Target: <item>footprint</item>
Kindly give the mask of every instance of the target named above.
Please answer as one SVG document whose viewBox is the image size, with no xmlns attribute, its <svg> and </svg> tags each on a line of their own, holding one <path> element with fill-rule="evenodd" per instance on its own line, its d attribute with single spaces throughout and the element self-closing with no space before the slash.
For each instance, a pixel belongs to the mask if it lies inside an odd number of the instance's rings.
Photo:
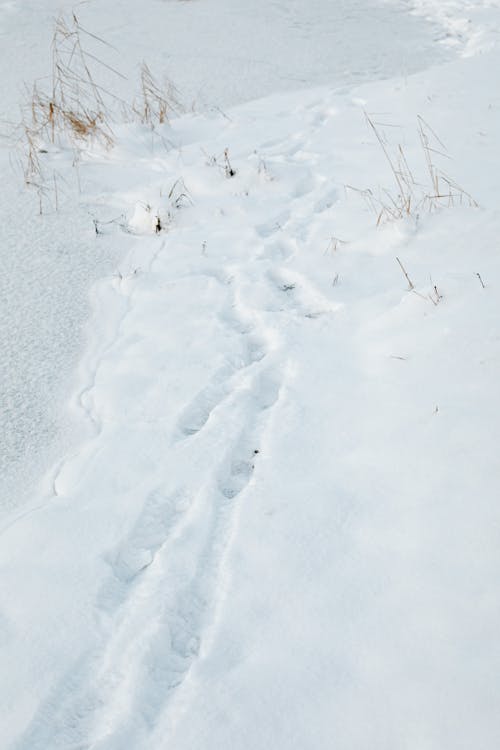
<svg viewBox="0 0 500 750">
<path fill-rule="evenodd" d="M 207 423 L 215 409 L 233 392 L 235 385 L 232 380 L 245 369 L 263 360 L 267 353 L 267 348 L 264 342 L 257 337 L 247 333 L 247 328 L 241 330 L 242 322 L 236 319 L 228 324 L 235 328 L 244 338 L 242 355 L 231 365 L 220 369 L 212 382 L 198 393 L 193 400 L 182 412 L 178 420 L 176 431 L 179 439 L 185 439 L 193 436 L 200 432 Z"/>
<path fill-rule="evenodd" d="M 233 499 L 241 492 L 248 483 L 253 473 L 255 466 L 253 461 L 255 457 L 255 448 L 247 458 L 242 457 L 235 459 L 231 462 L 229 474 L 219 485 L 222 495 L 228 499 Z"/>
<path fill-rule="evenodd" d="M 229 390 L 228 382 L 214 382 L 199 392 L 192 402 L 184 409 L 179 418 L 177 425 L 177 431 L 181 437 L 187 438 L 196 434 L 205 426 L 214 410 L 228 394 Z"/>
<path fill-rule="evenodd" d="M 260 453 L 260 440 L 258 436 L 262 434 L 263 422 L 268 417 L 264 413 L 276 404 L 279 398 L 281 386 L 271 374 L 266 372 L 259 375 L 255 382 L 247 409 L 254 411 L 250 422 L 254 425 L 240 439 L 227 462 L 225 469 L 221 474 L 218 484 L 221 494 L 228 500 L 234 499 L 248 484 L 254 472 Z"/>
<path fill-rule="evenodd" d="M 162 547 L 179 518 L 183 515 L 191 505 L 192 497 L 186 489 L 181 489 L 169 493 L 163 487 L 158 487 L 147 496 L 142 510 L 136 522 L 127 537 L 110 556 L 108 560 L 117 579 L 121 582 L 129 582 L 151 565 L 158 550 Z"/>
<path fill-rule="evenodd" d="M 264 372 L 258 377 L 256 385 L 255 402 L 259 410 L 264 411 L 272 407 L 278 400 L 280 395 L 281 385 L 276 379 L 275 377 L 268 372 Z"/>
</svg>

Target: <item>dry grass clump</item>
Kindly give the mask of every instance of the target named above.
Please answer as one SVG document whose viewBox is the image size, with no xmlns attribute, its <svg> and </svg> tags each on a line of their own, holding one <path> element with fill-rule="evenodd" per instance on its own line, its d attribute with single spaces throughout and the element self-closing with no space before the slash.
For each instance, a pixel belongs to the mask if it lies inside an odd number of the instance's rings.
<svg viewBox="0 0 500 750">
<path fill-rule="evenodd" d="M 420 115 L 417 117 L 419 138 L 424 155 L 430 180 L 433 190 L 423 197 L 423 207 L 432 210 L 444 206 L 467 205 L 471 207 L 478 207 L 478 204 L 472 196 L 454 180 L 440 169 L 436 167 L 433 161 L 434 155 L 450 158 L 444 145 L 433 130 Z"/>
<path fill-rule="evenodd" d="M 25 183 L 38 191 L 40 210 L 42 213 L 42 196 L 55 191 L 55 203 L 57 208 L 57 185 L 54 172 L 48 180 L 44 172 L 41 155 L 47 152 L 47 144 L 60 143 L 76 147 L 83 142 L 98 141 L 109 147 L 113 144 L 110 110 L 108 102 L 116 97 L 96 82 L 91 71 L 92 66 L 105 67 L 117 76 L 124 77 L 85 48 L 82 42 L 83 38 L 91 39 L 99 45 L 109 46 L 106 42 L 82 27 L 74 12 L 68 21 L 62 14 L 56 21 L 52 41 L 52 71 L 48 88 L 44 89 L 36 82 L 28 94 L 28 102 L 23 110 L 23 119 L 18 129 L 20 133 L 19 144 Z"/>
<path fill-rule="evenodd" d="M 423 185 L 416 180 L 411 170 L 403 148 L 399 143 L 395 149 L 391 148 L 380 123 L 376 123 L 369 115 L 364 113 L 369 127 L 374 134 L 388 164 L 395 183 L 395 190 L 381 189 L 376 193 L 369 189 L 363 190 L 346 186 L 360 193 L 376 216 L 376 225 L 410 216 L 418 217 L 421 211 L 433 212 L 443 207 L 450 207 L 464 204 L 475 207 L 478 205 L 472 196 L 442 170 L 436 166 L 435 157 L 450 158 L 444 145 L 434 131 L 421 116 L 417 116 L 417 130 L 429 180 L 429 185 Z"/>
<path fill-rule="evenodd" d="M 112 122 L 137 119 L 154 131 L 157 126 L 167 123 L 172 115 L 182 110 L 175 86 L 166 80 L 160 85 L 145 62 L 140 67 L 140 91 L 132 105 L 128 104 L 96 80 L 104 73 L 108 77 L 126 79 L 121 73 L 102 59 L 104 48 L 112 48 L 107 42 L 84 28 L 74 12 L 67 16 L 62 14 L 56 19 L 51 46 L 52 69 L 46 85 L 35 83 L 28 93 L 22 121 L 15 129 L 25 183 L 38 191 L 41 213 L 43 196 L 48 192 L 58 191 L 53 171 L 47 179 L 47 164 L 42 155 L 50 149 L 50 144 L 72 149 L 79 155 L 87 143 L 99 143 L 109 149 L 114 143 Z"/>
<path fill-rule="evenodd" d="M 153 75 L 147 63 L 143 61 L 140 70 L 140 94 L 132 106 L 132 110 L 142 123 L 149 126 L 154 129 L 155 125 L 161 125 L 167 123 L 172 115 L 178 113 L 181 108 L 178 92 L 173 84 L 165 78 L 163 84 L 159 84 Z"/>
<path fill-rule="evenodd" d="M 117 99 L 114 95 L 96 82 L 91 71 L 92 66 L 100 66 L 123 78 L 121 74 L 84 47 L 82 38 L 91 39 L 99 45 L 109 46 L 105 41 L 84 29 L 74 12 L 68 21 L 62 14 L 56 21 L 52 42 L 52 70 L 50 91 L 43 91 L 35 84 L 31 95 L 30 108 L 31 119 L 30 129 L 39 136 L 47 138 L 54 144 L 58 135 L 66 135 L 77 140 L 97 139 L 109 147 L 113 142 L 109 104 L 110 99 Z"/>
<path fill-rule="evenodd" d="M 130 115 L 153 128 L 167 122 L 172 115 L 180 111 L 179 95 L 173 84 L 166 79 L 161 86 L 156 80 L 147 64 L 143 61 L 140 71 L 140 94 L 131 106 L 96 81 L 93 70 L 105 69 L 114 76 L 125 79 L 122 74 L 84 46 L 84 39 L 92 43 L 92 49 L 102 46 L 111 47 L 107 42 L 84 28 L 73 12 L 68 19 L 62 14 L 56 20 L 52 42 L 52 70 L 49 90 L 42 90 L 36 82 L 29 94 L 29 102 L 25 109 L 22 127 L 24 134 L 31 143 L 47 140 L 54 144 L 58 137 L 68 137 L 74 141 L 98 140 L 107 147 L 113 146 L 114 137 L 111 125 L 113 118 L 112 113 L 117 103 L 122 111 L 122 119 L 128 119 Z"/>
</svg>

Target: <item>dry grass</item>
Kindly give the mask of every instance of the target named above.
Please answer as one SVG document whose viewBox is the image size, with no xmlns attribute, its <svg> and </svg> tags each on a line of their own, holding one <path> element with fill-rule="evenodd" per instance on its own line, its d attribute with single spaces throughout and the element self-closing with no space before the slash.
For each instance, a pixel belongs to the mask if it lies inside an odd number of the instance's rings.
<svg viewBox="0 0 500 750">
<path fill-rule="evenodd" d="M 181 108 L 178 93 L 171 81 L 165 80 L 161 86 L 154 77 L 148 65 L 143 61 L 140 71 L 140 94 L 138 98 L 134 103 L 132 107 L 133 112 L 137 115 L 142 123 L 148 125 L 153 129 L 157 125 L 161 125 L 168 122 L 170 118 L 173 114 L 178 113 Z"/>
<path fill-rule="evenodd" d="M 376 193 L 369 189 L 360 190 L 351 186 L 345 186 L 361 194 L 369 207 L 375 213 L 377 226 L 388 221 L 398 220 L 407 216 L 418 217 L 421 211 L 433 212 L 441 208 L 465 204 L 471 206 L 477 207 L 477 203 L 468 192 L 436 165 L 436 157 L 450 159 L 445 147 L 435 132 L 420 115 L 417 119 L 417 130 L 429 180 L 429 185 L 423 185 L 417 182 L 407 160 L 405 152 L 401 144 L 392 149 L 380 123 L 376 122 L 365 112 L 366 120 L 382 151 L 394 181 L 395 189 L 391 190 L 383 188 Z"/>
<path fill-rule="evenodd" d="M 47 138 L 54 144 L 58 136 L 65 136 L 82 141 L 96 138 L 109 147 L 113 142 L 109 104 L 109 100 L 118 98 L 97 83 L 91 71 L 92 66 L 105 68 L 117 76 L 124 78 L 120 73 L 99 59 L 96 55 L 85 49 L 81 38 L 91 39 L 99 45 L 109 46 L 105 41 L 85 30 L 81 25 L 74 12 L 68 21 L 62 14 L 56 21 L 52 42 L 52 70 L 50 91 L 43 91 L 35 84 L 31 93 L 30 108 L 31 119 L 30 129 L 39 136 Z"/>
<path fill-rule="evenodd" d="M 56 20 L 51 46 L 52 58 L 52 70 L 48 85 L 43 89 L 38 82 L 29 90 L 21 124 L 16 128 L 25 183 L 38 192 L 40 213 L 44 196 L 51 194 L 57 211 L 58 205 L 57 183 L 52 173 L 48 179 L 41 155 L 47 152 L 46 143 L 68 146 L 79 150 L 83 142 L 98 141 L 108 147 L 113 145 L 113 134 L 111 126 L 110 102 L 119 99 L 95 81 L 92 69 L 105 68 L 114 75 L 123 78 L 121 74 L 101 60 L 98 56 L 84 46 L 83 40 L 90 42 L 92 47 L 109 46 L 106 42 L 83 28 L 74 12 L 68 19 L 62 15 Z"/>
<path fill-rule="evenodd" d="M 142 64 L 140 74 L 140 95 L 131 107 L 96 80 L 94 71 L 111 73 L 113 77 L 125 78 L 121 73 L 102 60 L 94 51 L 110 46 L 106 41 L 85 29 L 73 12 L 69 17 L 61 15 L 56 19 L 51 47 L 52 59 L 52 69 L 49 86 L 44 89 L 37 83 L 29 90 L 20 128 L 25 152 L 25 172 L 29 175 L 40 175 L 40 164 L 37 154 L 43 142 L 55 143 L 70 140 L 75 145 L 95 140 L 109 147 L 113 145 L 112 112 L 120 109 L 120 119 L 127 120 L 132 115 L 153 128 L 158 124 L 166 123 L 172 115 L 180 110 L 179 98 L 174 86 L 168 80 L 160 87 L 146 63 Z M 90 49 L 83 43 L 88 41 Z"/>
<path fill-rule="evenodd" d="M 174 182 L 168 194 L 168 199 L 172 207 L 178 209 L 185 207 L 194 205 L 194 202 L 190 193 L 182 177 Z"/>
<path fill-rule="evenodd" d="M 131 106 L 97 81 L 126 77 L 102 59 L 105 48 L 112 47 L 106 41 L 84 28 L 75 13 L 59 16 L 55 22 L 51 48 L 51 73 L 43 83 L 37 82 L 28 90 L 20 124 L 13 127 L 25 184 L 38 192 L 40 212 L 42 212 L 43 197 L 50 194 L 57 211 L 59 200 L 56 180 L 43 155 L 51 150 L 51 145 L 74 150 L 75 156 L 73 162 L 79 183 L 78 166 L 83 148 L 90 143 L 99 143 L 109 149 L 114 143 L 113 122 L 138 119 L 154 131 L 157 126 L 167 123 L 172 115 L 182 110 L 174 85 L 167 81 L 160 85 L 145 62 L 140 67 L 140 94 Z M 188 202 L 188 195 L 176 196 L 179 203 Z M 157 133 L 163 141 L 163 134 Z"/>
</svg>

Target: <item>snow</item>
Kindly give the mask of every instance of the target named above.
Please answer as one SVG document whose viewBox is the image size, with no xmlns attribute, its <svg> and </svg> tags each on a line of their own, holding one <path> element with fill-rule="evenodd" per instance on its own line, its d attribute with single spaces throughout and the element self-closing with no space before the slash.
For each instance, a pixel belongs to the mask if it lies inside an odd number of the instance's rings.
<svg viewBox="0 0 500 750">
<path fill-rule="evenodd" d="M 97 54 L 126 76 L 126 80 L 103 76 L 102 83 L 129 101 L 138 79 L 138 64 L 145 58 L 157 75 L 167 74 L 177 85 L 184 105 L 189 109 L 217 111 L 222 108 L 284 90 L 326 83 L 337 86 L 417 71 L 430 61 L 445 60 L 451 53 L 433 40 L 441 35 L 440 26 L 409 16 L 399 2 L 389 8 L 369 0 L 358 2 L 255 2 L 211 0 L 189 2 L 152 0 L 147 14 L 142 5 L 125 0 L 101 0 L 76 6 L 82 25 L 103 37 L 112 48 L 97 47 Z M 113 244 L 97 249 L 86 234 L 89 206 L 81 208 L 75 191 L 62 184 L 58 188 L 72 203 L 72 236 L 60 229 L 61 219 L 52 227 L 50 217 L 35 225 L 33 200 L 23 194 L 20 172 L 11 170 L 13 152 L 0 147 L 2 175 L 0 210 L 5 240 L 4 261 L 8 270 L 3 276 L 0 300 L 0 340 L 7 342 L 0 360 L 1 405 L 6 435 L 0 446 L 1 506 L 9 511 L 29 500 L 40 476 L 71 443 L 76 446 L 81 433 L 60 405 L 70 397 L 73 373 L 85 342 L 84 325 L 88 315 L 88 286 L 112 271 L 124 249 Z M 51 68 L 50 49 L 54 20 L 59 10 L 70 10 L 74 4 L 68 0 L 47 0 L 35 4 L 10 1 L 0 3 L 0 61 L 4 74 L 0 114 L 0 121 L 17 121 L 20 103 L 26 99 L 25 86 L 37 79 L 42 86 Z M 49 238 L 60 237 L 61 245 L 53 245 Z M 70 254 L 64 251 L 68 245 L 75 249 Z"/>
<path fill-rule="evenodd" d="M 410 0 L 407 5 L 414 14 L 440 24 L 444 31 L 444 36 L 440 41 L 447 46 L 459 49 L 464 57 L 480 53 L 486 49 L 494 47 L 498 39 L 498 11 L 500 7 L 498 0 L 488 0 L 479 3 L 468 0 L 443 0 L 439 3 L 434 0 Z M 393 0 L 387 0 L 390 4 Z"/>
<path fill-rule="evenodd" d="M 70 205 L 39 223 L 62 243 L 77 243 L 120 258 L 117 272 L 100 276 L 91 289 L 92 315 L 69 406 L 80 437 L 58 459 L 28 502 L 4 515 L 1 528 L 0 672 L 9 677 L 0 690 L 0 735 L 8 750 L 204 748 L 372 748 L 376 750 L 485 749 L 497 747 L 500 731 L 496 697 L 499 670 L 498 444 L 500 436 L 498 370 L 499 195 L 495 170 L 500 104 L 493 85 L 500 58 L 481 22 L 491 31 L 499 19 L 496 6 L 486 2 L 470 19 L 470 36 L 457 38 L 458 58 L 409 76 L 283 92 L 219 111 L 186 114 L 160 129 L 164 141 L 136 123 L 117 126 L 114 150 L 90 144 L 82 155 L 82 213 L 70 230 L 61 227 Z M 365 190 L 388 206 L 398 187 L 365 113 L 371 117 L 390 155 L 401 145 L 417 184 L 410 214 L 394 222 L 370 208 Z M 418 115 L 433 148 L 433 163 L 461 186 L 452 201 L 437 198 L 428 212 L 431 190 L 418 130 Z M 465 3 L 421 4 L 415 9 L 456 30 L 469 7 Z M 103 223 L 98 237 L 82 220 L 89 206 L 101 220 L 124 214 L 127 227 Z M 73 155 L 62 147 L 47 155 L 71 183 Z M 196 2 L 171 6 L 194 14 Z M 224 150 L 237 174 L 228 178 Z M 472 56 L 467 40 L 484 41 Z"/>
</svg>

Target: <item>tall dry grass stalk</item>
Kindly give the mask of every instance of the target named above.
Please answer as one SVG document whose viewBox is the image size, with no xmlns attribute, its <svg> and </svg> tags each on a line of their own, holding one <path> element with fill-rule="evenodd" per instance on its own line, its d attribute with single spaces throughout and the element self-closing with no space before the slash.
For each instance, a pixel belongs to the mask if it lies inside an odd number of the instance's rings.
<svg viewBox="0 0 500 750">
<path fill-rule="evenodd" d="M 430 184 L 426 186 L 417 182 L 410 167 L 401 143 L 392 149 L 380 123 L 377 123 L 365 112 L 366 120 L 382 151 L 395 183 L 395 190 L 381 189 L 376 194 L 371 190 L 361 190 L 345 186 L 360 193 L 376 216 L 377 226 L 388 221 L 400 219 L 406 216 L 418 216 L 421 211 L 433 212 L 443 207 L 467 204 L 474 207 L 478 205 L 471 195 L 434 163 L 437 157 L 450 159 L 445 146 L 434 131 L 419 114 L 417 118 L 417 130 Z"/>
<path fill-rule="evenodd" d="M 142 123 L 148 125 L 153 129 L 157 125 L 161 125 L 168 122 L 171 116 L 179 112 L 181 108 L 178 92 L 173 84 L 169 81 L 165 79 L 163 84 L 159 84 L 153 75 L 147 63 L 143 61 L 140 70 L 140 94 L 132 106 L 132 110 Z"/>
<path fill-rule="evenodd" d="M 112 48 L 105 40 L 84 28 L 74 12 L 67 16 L 60 14 L 55 23 L 51 46 L 51 72 L 48 85 L 44 86 L 36 82 L 28 92 L 21 123 L 17 128 L 17 142 L 21 152 L 20 159 L 26 184 L 38 191 L 41 212 L 44 195 L 54 191 L 54 206 L 58 206 L 57 182 L 53 178 L 53 171 L 46 180 L 43 155 L 50 149 L 50 144 L 71 148 L 78 155 L 74 162 L 77 166 L 84 144 L 98 142 L 109 148 L 114 144 L 113 120 L 127 121 L 138 119 L 154 131 L 157 126 L 167 123 L 172 115 L 181 111 L 178 93 L 172 83 L 166 80 L 160 85 L 145 62 L 140 67 L 140 92 L 131 106 L 97 81 L 96 74 L 105 73 L 108 77 L 126 79 L 121 73 L 102 59 L 104 48 Z"/>
<path fill-rule="evenodd" d="M 23 111 L 23 119 L 19 129 L 19 142 L 25 183 L 37 190 L 42 213 L 42 196 L 55 191 L 55 206 L 58 206 L 57 186 L 52 176 L 46 180 L 41 155 L 47 151 L 46 144 L 60 142 L 78 149 L 83 142 L 97 141 L 109 148 L 113 143 L 113 136 L 109 103 L 117 98 L 114 94 L 97 83 L 92 72 L 93 68 L 105 68 L 114 75 L 124 78 L 121 74 L 84 46 L 82 39 L 92 40 L 93 46 L 110 46 L 102 39 L 83 28 L 76 15 L 72 13 L 69 19 L 62 15 L 56 20 L 51 44 L 52 66 L 49 86 L 45 89 L 35 82 L 27 97 L 28 102 Z"/>
</svg>

